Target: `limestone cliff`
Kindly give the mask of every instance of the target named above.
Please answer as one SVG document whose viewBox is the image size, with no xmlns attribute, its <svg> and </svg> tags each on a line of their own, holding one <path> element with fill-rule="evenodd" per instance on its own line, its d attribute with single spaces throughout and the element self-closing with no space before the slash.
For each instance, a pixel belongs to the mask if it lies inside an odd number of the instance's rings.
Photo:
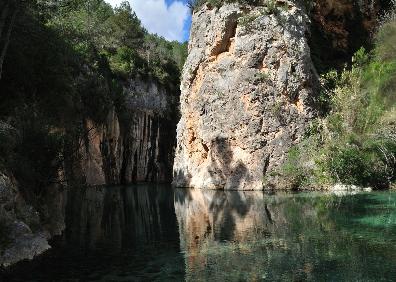
<svg viewBox="0 0 396 282">
<path fill-rule="evenodd" d="M 47 241 L 54 235 L 60 235 L 64 227 L 64 214 L 62 211 L 65 206 L 65 197 L 64 193 L 56 191 L 56 187 L 50 187 L 47 192 L 45 197 L 41 200 L 40 212 L 32 206 L 27 203 L 18 188 L 18 184 L 13 177 L 0 171 L 0 268 L 8 266 L 22 260 L 31 259 L 51 248 Z"/>
<path fill-rule="evenodd" d="M 82 179 L 87 185 L 124 184 L 138 182 L 170 182 L 172 177 L 173 155 L 176 136 L 175 132 L 177 120 L 178 91 L 170 92 L 153 81 L 146 81 L 139 79 L 129 80 L 124 90 L 127 94 L 126 107 L 121 113 L 113 109 L 103 124 L 96 124 L 90 120 L 86 120 L 84 125 L 86 134 L 85 140 L 80 144 L 78 162 L 74 162 L 70 179 Z"/>
<path fill-rule="evenodd" d="M 189 54 L 183 72 L 181 87 L 181 118 L 177 131 L 178 142 L 174 167 L 174 185 L 178 187 L 191 187 L 215 189 L 258 190 L 265 188 L 291 188 L 278 174 L 290 148 L 301 140 L 310 121 L 317 115 L 319 95 L 318 74 L 344 65 L 361 46 L 367 46 L 377 23 L 378 16 L 389 4 L 387 0 L 364 0 L 360 1 L 344 0 L 288 1 L 278 0 L 274 1 L 256 1 L 254 5 L 239 4 L 247 1 L 228 1 L 220 7 L 206 4 L 194 12 L 189 45 Z"/>
<path fill-rule="evenodd" d="M 276 7 L 254 6 L 244 6 L 234 3 L 217 8 L 206 5 L 194 13 L 189 46 L 189 55 L 183 71 L 181 90 L 181 120 L 178 125 L 177 134 L 178 143 L 174 168 L 174 186 L 221 189 L 259 190 L 263 188 L 263 179 L 270 176 L 282 163 L 289 148 L 300 140 L 309 121 L 316 115 L 312 105 L 316 81 L 306 36 L 309 26 L 309 18 L 304 8 L 290 1 L 277 1 Z"/>
</svg>

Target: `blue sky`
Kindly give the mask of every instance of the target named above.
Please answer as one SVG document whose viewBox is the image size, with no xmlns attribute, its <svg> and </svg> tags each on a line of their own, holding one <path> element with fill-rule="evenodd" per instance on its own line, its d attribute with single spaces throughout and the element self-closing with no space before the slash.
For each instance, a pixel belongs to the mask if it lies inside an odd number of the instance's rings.
<svg viewBox="0 0 396 282">
<path fill-rule="evenodd" d="M 131 6 L 141 21 L 144 27 L 151 33 L 155 33 L 169 40 L 176 40 L 182 42 L 188 40 L 191 23 L 191 14 L 189 9 L 186 4 L 187 0 L 129 0 Z M 118 5 L 123 0 L 104 0 L 114 6 Z"/>
</svg>

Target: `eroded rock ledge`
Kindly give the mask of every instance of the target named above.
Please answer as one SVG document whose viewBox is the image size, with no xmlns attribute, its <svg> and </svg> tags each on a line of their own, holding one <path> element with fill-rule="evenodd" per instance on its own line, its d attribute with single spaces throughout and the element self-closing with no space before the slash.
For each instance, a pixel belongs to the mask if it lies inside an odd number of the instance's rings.
<svg viewBox="0 0 396 282">
<path fill-rule="evenodd" d="M 181 90 L 181 111 L 182 117 L 177 130 L 177 138 L 178 142 L 174 167 L 174 185 L 178 187 L 190 187 L 216 189 L 262 190 L 264 177 L 268 183 L 275 185 L 278 179 L 272 174 L 282 163 L 290 147 L 301 139 L 308 123 L 315 115 L 313 104 L 314 90 L 317 84 L 306 36 L 309 26 L 309 19 L 304 8 L 292 2 L 281 1 L 275 11 L 265 7 L 252 7 L 235 4 L 226 4 L 219 9 L 206 6 L 194 13 L 189 46 L 189 55 L 183 71 Z"/>
</svg>

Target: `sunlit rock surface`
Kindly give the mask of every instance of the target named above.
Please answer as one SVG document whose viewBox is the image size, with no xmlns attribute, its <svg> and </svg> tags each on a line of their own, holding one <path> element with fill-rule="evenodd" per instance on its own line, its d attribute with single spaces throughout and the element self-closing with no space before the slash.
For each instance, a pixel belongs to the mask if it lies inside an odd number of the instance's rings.
<svg viewBox="0 0 396 282">
<path fill-rule="evenodd" d="M 333 68 L 341 68 L 361 46 L 368 46 L 379 16 L 389 6 L 390 0 L 317 0 L 313 1 L 268 1 L 267 6 L 252 6 L 233 3 L 224 5 L 220 8 L 208 4 L 194 12 L 190 37 L 188 58 L 183 71 L 181 89 L 181 118 L 177 131 L 177 144 L 173 183 L 177 187 L 187 187 L 234 190 L 259 190 L 265 188 L 277 189 L 292 188 L 279 174 L 279 169 L 284 161 L 290 148 L 301 140 L 310 120 L 315 116 L 320 93 L 318 86 L 318 71 L 323 72 Z"/>
<path fill-rule="evenodd" d="M 183 72 L 181 88 L 181 119 L 177 131 L 177 145 L 174 169 L 174 185 L 178 187 L 188 187 L 218 189 L 258 190 L 263 189 L 264 176 L 269 186 L 280 183 L 273 173 L 282 164 L 289 148 L 300 140 L 309 121 L 315 114 L 313 107 L 313 98 L 316 80 L 306 37 L 309 25 L 309 19 L 305 9 L 289 1 L 278 1 L 276 11 L 262 7 L 244 6 L 237 4 L 225 4 L 220 9 L 206 5 L 194 13 L 189 46 L 189 54 Z"/>
</svg>

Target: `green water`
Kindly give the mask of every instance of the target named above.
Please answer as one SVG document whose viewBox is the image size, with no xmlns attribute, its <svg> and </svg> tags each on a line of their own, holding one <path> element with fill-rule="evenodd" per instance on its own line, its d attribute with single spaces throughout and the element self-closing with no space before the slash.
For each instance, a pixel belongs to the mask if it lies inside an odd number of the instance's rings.
<svg viewBox="0 0 396 282">
<path fill-rule="evenodd" d="M 64 235 L 53 242 L 53 250 L 33 262 L 24 262 L 1 274 L 0 281 L 310 281 L 396 281 L 396 192 L 378 192 L 339 196 L 332 194 L 310 193 L 269 195 L 257 192 L 227 192 L 171 189 L 167 186 L 132 186 L 128 187 L 103 187 L 70 193 L 67 211 L 67 229 Z"/>
</svg>

